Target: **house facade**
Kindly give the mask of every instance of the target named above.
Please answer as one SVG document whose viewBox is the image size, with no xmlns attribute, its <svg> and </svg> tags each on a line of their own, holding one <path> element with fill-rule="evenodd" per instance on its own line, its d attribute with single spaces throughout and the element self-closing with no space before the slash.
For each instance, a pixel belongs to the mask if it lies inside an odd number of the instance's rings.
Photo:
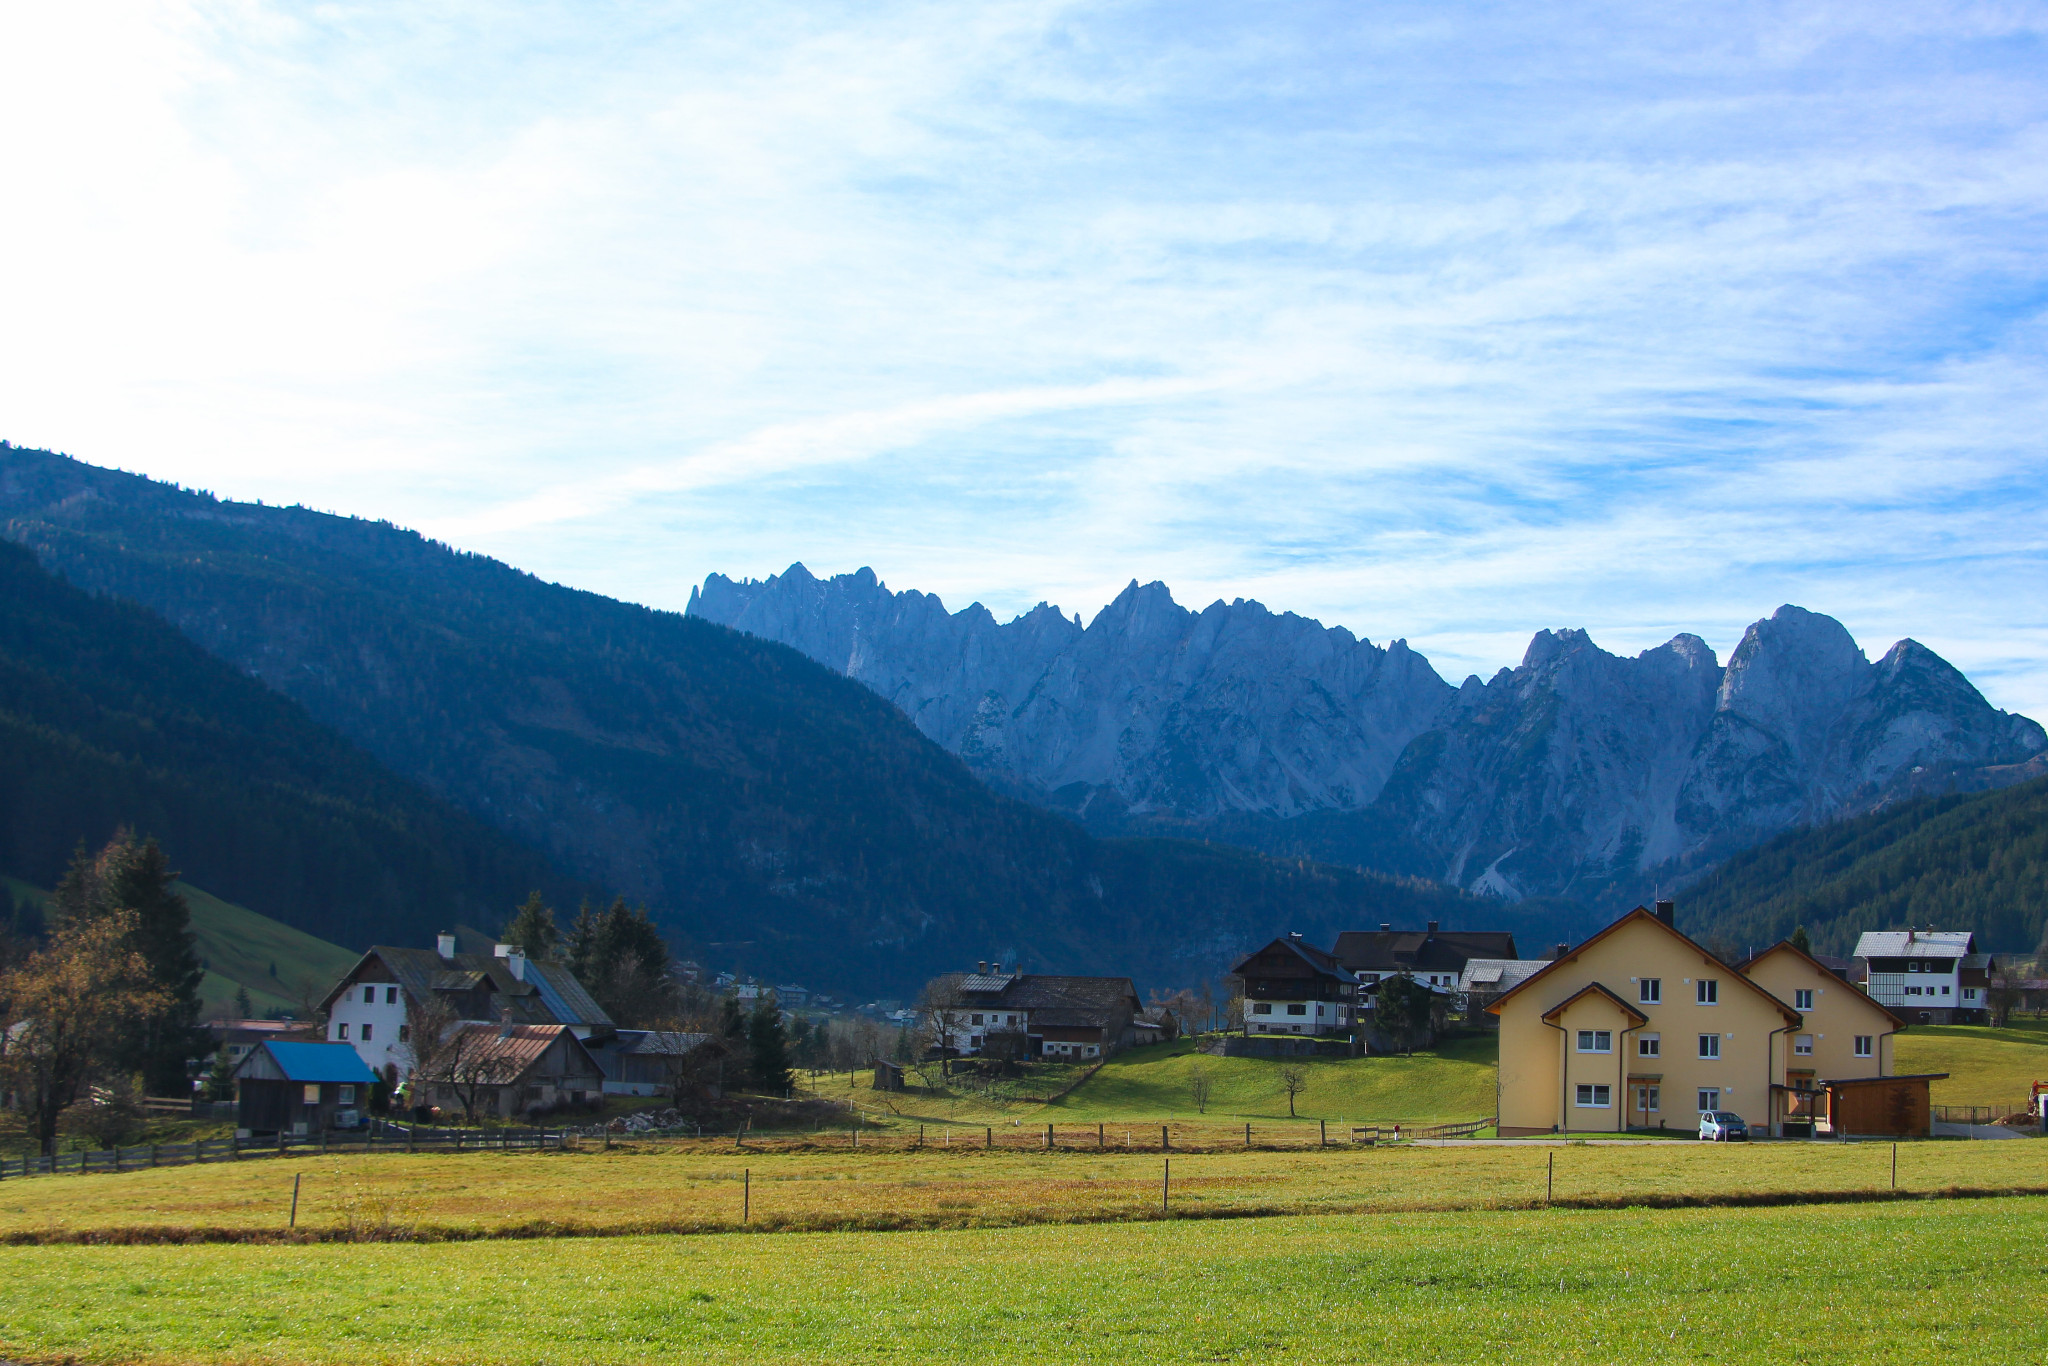
<svg viewBox="0 0 2048 1366">
<path fill-rule="evenodd" d="M 1773 946 L 1740 965 L 1740 971 L 1799 1013 L 1802 1024 L 1790 1035 L 1790 1050 L 1785 1062 L 1785 1078 L 1770 1119 L 1773 1132 L 1796 1134 L 1826 1127 L 1825 1098 L 1828 1083 L 1891 1076 L 1894 1036 L 1907 1023 L 1898 1014 L 1864 993 L 1821 960 L 1786 941 Z"/>
<path fill-rule="evenodd" d="M 1775 1090 L 1784 1086 L 1792 1036 L 1803 1023 L 1791 1006 L 1675 929 L 1667 902 L 1655 914 L 1639 907 L 1502 994 L 1486 1008 L 1501 1021 L 1497 1117 L 1501 1135 L 1620 1132 L 1632 1127 L 1691 1129 L 1701 1110 L 1734 1110 L 1760 1126 L 1769 1122 Z"/>
<path fill-rule="evenodd" d="M 1137 1042 L 1152 1031 L 1136 1028 L 1140 1005 L 1134 983 L 1128 977 L 1092 977 L 1006 972 L 982 962 L 973 973 L 952 974 L 935 980 L 929 992 L 941 1004 L 934 1007 L 934 1046 L 947 1055 L 1071 1061 L 1093 1061 Z"/>
<path fill-rule="evenodd" d="M 1333 955 L 1305 942 L 1301 935 L 1292 933 L 1276 939 L 1239 960 L 1229 971 L 1242 981 L 1243 1011 L 1241 1026 L 1246 1035 L 1350 1036 L 1356 1023 L 1359 1004 L 1359 979 Z"/>
<path fill-rule="evenodd" d="M 1331 955 L 1363 985 L 1368 988 L 1389 977 L 1406 974 L 1420 984 L 1447 995 L 1454 993 L 1471 960 L 1518 960 L 1518 951 L 1512 933 L 1480 931 L 1440 931 L 1438 921 L 1429 921 L 1421 931 L 1396 930 L 1384 922 L 1378 931 L 1352 931 L 1339 934 Z M 1370 1011 L 1373 992 L 1367 991 L 1360 997 L 1360 1009 Z"/>
<path fill-rule="evenodd" d="M 612 1029 L 614 1024 L 565 965 L 531 960 L 513 946 L 500 944 L 492 955 L 457 952 L 455 935 L 442 934 L 433 950 L 373 945 L 321 1002 L 328 1015 L 327 1041 L 350 1044 L 372 1069 L 391 1078 L 402 1078 L 412 1071 L 411 1017 L 419 1003 L 429 1003 L 452 1020 L 497 1023 L 509 1017 L 514 1024 L 561 1025 L 583 1037 Z"/>
<path fill-rule="evenodd" d="M 1998 968 L 1991 955 L 1978 953 L 1973 933 L 1910 929 L 1902 931 L 1874 931 L 1861 934 L 1854 955 L 1864 974 L 1869 997 L 1913 1024 L 1988 1024 L 1987 995 L 1990 977 Z"/>
<path fill-rule="evenodd" d="M 561 1025 L 522 1025 L 506 1022 L 498 1025 L 462 1024 L 442 1047 L 442 1064 L 431 1077 L 412 1079 L 407 1098 L 412 1106 L 437 1106 L 444 1110 L 505 1118 L 533 1115 L 567 1105 L 593 1104 L 603 1099 L 605 1078 L 601 1067 L 569 1028 Z"/>
</svg>

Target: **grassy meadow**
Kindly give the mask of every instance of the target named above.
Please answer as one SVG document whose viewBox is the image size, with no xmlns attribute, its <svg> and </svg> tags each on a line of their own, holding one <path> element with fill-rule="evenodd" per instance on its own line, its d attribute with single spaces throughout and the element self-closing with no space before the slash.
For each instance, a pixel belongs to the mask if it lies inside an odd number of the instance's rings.
<svg viewBox="0 0 2048 1366">
<path fill-rule="evenodd" d="M 1936 1104 L 2025 1105 L 2033 1081 L 2048 1081 L 2048 1021 L 2015 1018 L 2003 1029 L 1967 1026 L 1916 1026 L 1897 1036 L 1894 1043 L 1895 1070 L 1901 1073 L 1948 1072 L 1948 1079 L 1931 1083 L 1931 1098 Z"/>
<path fill-rule="evenodd" d="M 1811 1363 L 2019 1359 L 2033 1350 L 2045 1282 L 2038 1244 L 2048 1199 L 2010 1199 L 1784 1209 L 1481 1212 L 1135 1223 L 902 1234 L 854 1233 L 405 1245 L 0 1248 L 0 1351 L 27 1360 L 162 1363 L 502 1363 L 1119 1362 L 1765 1361 Z"/>
<path fill-rule="evenodd" d="M 928 1147 L 850 1148 L 841 1137 L 736 1148 L 728 1141 L 645 1141 L 576 1151 L 270 1158 L 82 1177 L 40 1177 L 0 1183 L 0 1240 L 145 1234 L 150 1237 L 277 1235 L 286 1225 L 295 1177 L 300 1179 L 299 1229 L 308 1236 L 340 1236 L 349 1229 L 422 1238 L 565 1233 L 705 1232 L 739 1228 L 744 1197 L 752 1225 L 772 1229 L 938 1228 L 1146 1219 L 1158 1213 L 1164 1153 L 1093 1150 L 1093 1127 L 1056 1132 L 1060 1149 L 983 1148 L 984 1130 L 930 1133 Z M 1549 1189 L 1558 1202 L 1623 1203 L 1878 1191 L 1891 1186 L 1892 1145 L 1888 1144 L 1573 1144 L 1174 1153 L 1170 1209 L 1188 1217 L 1514 1208 L 1542 1203 Z M 1900 1144 L 1897 1181 L 1904 1190 L 2048 1190 L 2048 1141 Z"/>
</svg>

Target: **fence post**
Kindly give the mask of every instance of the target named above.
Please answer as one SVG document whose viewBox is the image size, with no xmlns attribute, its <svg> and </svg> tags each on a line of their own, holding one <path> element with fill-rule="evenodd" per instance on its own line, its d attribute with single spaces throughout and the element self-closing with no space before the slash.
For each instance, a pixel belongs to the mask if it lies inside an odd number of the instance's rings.
<svg viewBox="0 0 2048 1366">
<path fill-rule="evenodd" d="M 1551 1203 L 1554 1183 L 1554 1161 L 1555 1153 L 1552 1151 L 1547 1154 L 1546 1181 L 1546 1207 Z"/>
<path fill-rule="evenodd" d="M 743 1169 L 743 1223 L 750 1221 L 750 1169 Z"/>
<path fill-rule="evenodd" d="M 1324 1147 L 1328 1147 L 1327 1138 L 1327 1120 L 1320 1120 L 1319 1125 L 1320 1133 L 1319 1146 Z"/>
<path fill-rule="evenodd" d="M 1248 1121 L 1245 1126 L 1244 1146 L 1248 1149 L 1251 1147 L 1251 1125 Z"/>
<path fill-rule="evenodd" d="M 1053 1147 L 1053 1125 L 1049 1123 L 1046 1127 L 1045 1146 L 1048 1151 Z"/>
<path fill-rule="evenodd" d="M 992 1136 L 992 1126 L 986 1127 L 985 1136 L 986 1141 L 985 1145 L 988 1149 L 992 1149 L 993 1145 Z"/>
<path fill-rule="evenodd" d="M 1168 1126 L 1162 1123 L 1161 1128 L 1162 1141 L 1161 1139 L 1161 1148 L 1162 1152 L 1170 1150 L 1170 1142 Z"/>
<path fill-rule="evenodd" d="M 1891 1160 L 1891 1186 L 1892 1190 L 1897 1190 L 1897 1164 L 1898 1146 L 1895 1141 L 1892 1145 Z"/>
<path fill-rule="evenodd" d="M 1164 1160 L 1162 1177 L 1161 1204 L 1162 1215 L 1168 1211 L 1168 1206 L 1170 1186 L 1170 1158 Z"/>
<path fill-rule="evenodd" d="M 1105 1124 L 1098 1122 L 1098 1150 L 1106 1148 Z"/>
</svg>

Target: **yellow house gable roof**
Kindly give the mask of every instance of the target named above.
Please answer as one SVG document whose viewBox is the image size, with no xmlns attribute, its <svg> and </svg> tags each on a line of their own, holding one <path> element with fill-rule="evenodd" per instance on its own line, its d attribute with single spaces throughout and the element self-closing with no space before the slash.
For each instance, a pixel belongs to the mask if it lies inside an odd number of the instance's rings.
<svg viewBox="0 0 2048 1366">
<path fill-rule="evenodd" d="M 1603 996 L 1637 1027 L 1649 1023 L 1647 1017 L 1611 990 L 1596 982 L 1588 985 L 1545 1013 L 1541 1018 L 1547 1022 L 1554 1022 L 1578 1002 L 1590 995 Z"/>
<path fill-rule="evenodd" d="M 1864 1002 L 1873 1010 L 1890 1020 L 1896 1028 L 1903 1029 L 1908 1024 L 1906 1020 L 1865 992 L 1856 989 L 1854 984 L 1848 982 L 1811 955 L 1800 949 L 1787 939 L 1749 957 L 1738 969 L 1746 978 L 1751 968 L 1765 959 L 1780 952 L 1789 953 L 1805 961 L 1824 978 L 1849 988 L 1850 994 Z"/>
<path fill-rule="evenodd" d="M 1724 970 L 1736 981 L 1769 1002 L 1794 1027 L 1803 1021 L 1799 1014 L 1740 971 L 1717 958 L 1703 947 L 1644 908 L 1640 905 L 1496 999 L 1484 1008 L 1497 1016 L 1507 1003 L 1544 980 L 1564 964 L 1574 962 L 1586 951 L 1629 925 L 1643 923 L 1652 926 L 1699 953 L 1705 964 Z"/>
</svg>

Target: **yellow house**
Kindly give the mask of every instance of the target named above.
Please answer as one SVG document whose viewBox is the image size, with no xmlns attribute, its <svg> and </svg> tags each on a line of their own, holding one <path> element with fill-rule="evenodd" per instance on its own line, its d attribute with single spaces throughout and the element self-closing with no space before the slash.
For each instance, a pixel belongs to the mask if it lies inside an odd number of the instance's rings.
<svg viewBox="0 0 2048 1366">
<path fill-rule="evenodd" d="M 1823 1082 L 1844 1079 L 1893 1075 L 1892 1037 L 1907 1024 L 1903 1018 L 1787 941 L 1769 948 L 1741 965 L 1742 972 L 1802 1015 L 1803 1023 L 1791 1036 L 1784 1091 L 1780 1092 L 1769 1120 L 1773 1131 L 1811 1132 L 1810 1126 L 1823 1118 L 1818 1093 Z"/>
<path fill-rule="evenodd" d="M 1661 902 L 1655 915 L 1639 906 L 1487 1006 L 1500 1020 L 1497 1121 L 1501 1135 L 1620 1132 L 1632 1127 L 1694 1129 L 1700 1110 L 1733 1110 L 1760 1129 L 1772 1123 L 1801 1016 L 1788 1003 L 1676 930 L 1671 921 L 1671 902 Z"/>
</svg>

